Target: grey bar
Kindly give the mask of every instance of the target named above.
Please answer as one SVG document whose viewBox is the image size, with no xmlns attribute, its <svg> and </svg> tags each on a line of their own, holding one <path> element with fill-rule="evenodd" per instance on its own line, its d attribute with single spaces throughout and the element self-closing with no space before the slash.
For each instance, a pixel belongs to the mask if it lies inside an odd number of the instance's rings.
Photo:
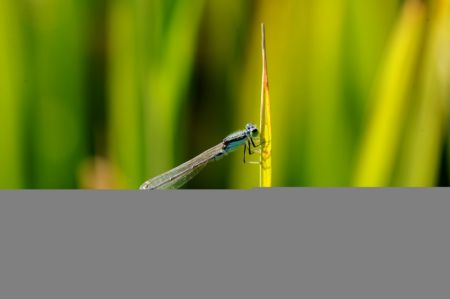
<svg viewBox="0 0 450 299">
<path fill-rule="evenodd" d="M 0 299 L 63 298 L 196 298 L 319 298 L 378 298 L 450 298 L 450 189 L 351 189 L 290 188 L 246 191 L 211 191 L 0 191 Z"/>
</svg>

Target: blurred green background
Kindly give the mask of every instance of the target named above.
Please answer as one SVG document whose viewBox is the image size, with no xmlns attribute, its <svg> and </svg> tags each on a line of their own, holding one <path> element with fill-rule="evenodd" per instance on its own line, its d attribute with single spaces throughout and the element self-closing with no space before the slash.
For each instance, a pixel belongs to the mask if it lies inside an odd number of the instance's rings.
<svg viewBox="0 0 450 299">
<path fill-rule="evenodd" d="M 261 72 L 260 23 L 265 22 L 273 131 L 273 186 L 449 186 L 450 163 L 448 106 L 450 98 L 450 0 L 410 1 L 375 0 L 360 1 L 354 0 L 316 1 L 294 0 L 275 1 L 183 0 L 40 0 L 0 1 L 0 188 L 138 188 L 143 181 L 177 165 L 221 141 L 227 134 L 243 128 L 247 122 L 259 123 Z M 238 152 L 205 168 L 186 188 L 251 188 L 259 185 L 259 167 L 242 163 L 242 154 Z"/>
</svg>

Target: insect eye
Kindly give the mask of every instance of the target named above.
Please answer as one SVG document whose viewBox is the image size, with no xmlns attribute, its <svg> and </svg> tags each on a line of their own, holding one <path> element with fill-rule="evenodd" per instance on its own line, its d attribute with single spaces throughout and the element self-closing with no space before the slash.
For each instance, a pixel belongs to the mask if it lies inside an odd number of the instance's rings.
<svg viewBox="0 0 450 299">
<path fill-rule="evenodd" d="M 249 123 L 247 124 L 246 125 L 246 130 L 252 132 L 255 130 L 256 130 L 256 126 L 254 124 L 250 123 Z"/>
</svg>

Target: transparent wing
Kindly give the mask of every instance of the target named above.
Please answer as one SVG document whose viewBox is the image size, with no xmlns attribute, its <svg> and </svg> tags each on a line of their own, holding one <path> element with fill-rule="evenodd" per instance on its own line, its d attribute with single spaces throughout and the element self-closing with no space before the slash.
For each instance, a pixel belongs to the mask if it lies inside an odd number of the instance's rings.
<svg viewBox="0 0 450 299">
<path fill-rule="evenodd" d="M 180 187 L 186 183 L 202 170 L 208 163 L 217 159 L 225 154 L 222 149 L 223 147 L 223 143 L 220 143 L 186 162 L 158 176 L 148 180 L 141 185 L 139 189 L 175 189 Z"/>
</svg>

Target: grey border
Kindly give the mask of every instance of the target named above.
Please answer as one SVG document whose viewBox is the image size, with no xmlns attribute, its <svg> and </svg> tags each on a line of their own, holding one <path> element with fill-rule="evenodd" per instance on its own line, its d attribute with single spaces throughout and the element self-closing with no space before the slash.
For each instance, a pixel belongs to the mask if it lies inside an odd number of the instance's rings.
<svg viewBox="0 0 450 299">
<path fill-rule="evenodd" d="M 36 190 L 0 191 L 0 298 L 171 298 L 347 298 L 448 298 L 450 291 L 450 188 L 272 188 L 249 190 L 104 191 L 67 190 Z"/>
</svg>

